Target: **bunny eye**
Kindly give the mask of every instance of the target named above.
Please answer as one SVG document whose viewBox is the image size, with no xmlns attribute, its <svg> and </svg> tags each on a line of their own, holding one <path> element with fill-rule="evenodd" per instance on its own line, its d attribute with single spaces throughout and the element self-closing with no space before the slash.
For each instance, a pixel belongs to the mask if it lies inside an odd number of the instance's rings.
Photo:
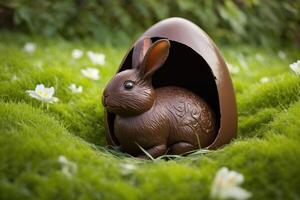
<svg viewBox="0 0 300 200">
<path fill-rule="evenodd" d="M 134 82 L 130 80 L 126 81 L 124 83 L 124 88 L 127 90 L 131 90 L 134 86 Z"/>
</svg>

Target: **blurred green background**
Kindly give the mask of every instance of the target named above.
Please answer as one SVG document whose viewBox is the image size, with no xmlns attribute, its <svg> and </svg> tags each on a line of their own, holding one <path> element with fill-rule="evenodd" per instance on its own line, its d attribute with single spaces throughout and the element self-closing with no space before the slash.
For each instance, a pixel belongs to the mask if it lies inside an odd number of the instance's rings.
<svg viewBox="0 0 300 200">
<path fill-rule="evenodd" d="M 0 0 L 0 28 L 50 37 L 60 35 L 68 39 L 81 38 L 91 38 L 96 39 L 101 42 L 116 44 L 126 44 L 154 23 L 167 17 L 178 16 L 186 18 L 196 23 L 208 33 L 213 39 L 226 44 L 230 44 L 243 42 L 266 46 L 270 46 L 295 45 L 300 46 L 300 30 L 299 26 L 300 22 L 300 0 L 294 0 L 219 0 L 142 0 L 41 0 Z"/>
</svg>

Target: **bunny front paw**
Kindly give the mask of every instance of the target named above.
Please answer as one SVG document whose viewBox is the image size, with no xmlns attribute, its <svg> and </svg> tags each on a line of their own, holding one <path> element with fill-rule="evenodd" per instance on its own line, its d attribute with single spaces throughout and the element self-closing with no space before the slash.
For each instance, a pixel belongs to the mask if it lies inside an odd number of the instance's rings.
<svg viewBox="0 0 300 200">
<path fill-rule="evenodd" d="M 163 155 L 167 152 L 167 146 L 165 145 L 158 145 L 146 150 L 153 158 L 156 158 Z M 138 158 L 145 159 L 150 159 L 148 155 L 144 154 L 137 156 Z"/>
</svg>

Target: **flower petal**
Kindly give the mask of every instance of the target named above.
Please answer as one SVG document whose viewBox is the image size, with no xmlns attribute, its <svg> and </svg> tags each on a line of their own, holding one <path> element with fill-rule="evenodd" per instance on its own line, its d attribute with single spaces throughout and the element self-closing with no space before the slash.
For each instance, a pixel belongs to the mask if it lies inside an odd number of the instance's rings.
<svg viewBox="0 0 300 200">
<path fill-rule="evenodd" d="M 219 197 L 221 199 L 229 199 L 244 200 L 249 198 L 253 195 L 251 193 L 244 189 L 239 187 L 232 187 L 228 188 L 224 188 L 220 190 Z"/>
<path fill-rule="evenodd" d="M 217 172 L 212 185 L 211 192 L 211 196 L 212 198 L 216 198 L 221 187 L 223 187 L 224 183 L 229 172 L 229 169 L 227 167 L 224 167 L 220 168 Z"/>
<path fill-rule="evenodd" d="M 77 92 L 81 93 L 83 91 L 83 87 L 81 86 L 80 85 L 77 89 Z"/>
<path fill-rule="evenodd" d="M 71 89 L 72 90 L 76 88 L 76 85 L 73 83 L 69 85 L 69 89 Z"/>
<path fill-rule="evenodd" d="M 45 91 L 50 95 L 48 96 L 52 97 L 54 93 L 55 92 L 54 87 L 49 87 L 51 88 L 45 88 Z"/>
<path fill-rule="evenodd" d="M 92 63 L 96 65 L 96 64 L 100 65 L 104 65 L 105 63 L 105 55 L 101 53 L 97 53 L 90 51 L 89 52 L 88 50 L 87 55 L 92 62 Z"/>
<path fill-rule="evenodd" d="M 34 92 L 35 94 L 35 91 L 33 90 L 26 90 L 25 92 L 29 94 Z"/>
<path fill-rule="evenodd" d="M 240 174 L 234 171 L 230 171 L 227 176 L 225 181 L 225 185 L 228 187 L 235 186 L 241 184 L 244 180 L 244 179 L 243 175 Z"/>
<path fill-rule="evenodd" d="M 31 97 L 42 101 L 42 99 L 35 91 L 31 90 L 27 90 L 26 92 L 30 95 L 28 96 L 32 96 Z"/>
<path fill-rule="evenodd" d="M 95 68 L 89 68 L 85 69 L 81 69 L 81 72 L 84 76 L 93 80 L 98 80 L 100 76 L 99 74 L 99 70 Z"/>
<path fill-rule="evenodd" d="M 81 50 L 77 49 L 73 49 L 72 54 L 72 56 L 74 59 L 78 59 L 82 57 L 83 53 Z"/>
<path fill-rule="evenodd" d="M 300 60 L 297 60 L 297 61 L 289 65 L 292 70 L 298 75 L 300 75 Z"/>
<path fill-rule="evenodd" d="M 29 42 L 25 44 L 23 48 L 24 50 L 25 51 L 29 53 L 33 53 L 36 49 L 36 44 L 31 42 Z"/>
<path fill-rule="evenodd" d="M 36 85 L 35 91 L 39 90 L 43 90 L 45 88 L 44 85 L 45 84 L 40 84 Z"/>
<path fill-rule="evenodd" d="M 218 179 L 222 178 L 226 177 L 229 172 L 229 169 L 227 167 L 223 167 L 217 172 L 216 179 L 220 180 Z"/>
</svg>

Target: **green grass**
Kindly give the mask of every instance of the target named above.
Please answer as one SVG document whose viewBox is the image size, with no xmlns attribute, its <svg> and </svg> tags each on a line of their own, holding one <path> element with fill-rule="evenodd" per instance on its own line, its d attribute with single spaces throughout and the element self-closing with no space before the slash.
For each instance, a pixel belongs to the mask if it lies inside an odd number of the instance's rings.
<svg viewBox="0 0 300 200">
<path fill-rule="evenodd" d="M 248 46 L 234 47 L 219 47 L 228 62 L 239 67 L 240 71 L 232 76 L 237 96 L 239 119 L 238 137 L 231 143 L 222 149 L 204 154 L 198 154 L 166 161 L 161 159 L 153 161 L 142 161 L 114 151 L 107 149 L 103 125 L 103 109 L 101 105 L 101 93 L 106 83 L 112 76 L 126 51 L 126 47 L 115 47 L 90 41 L 67 41 L 57 38 L 52 39 L 34 38 L 22 35 L 2 33 L 0 37 L 0 178 L 0 199 L 171 199 L 208 199 L 213 178 L 220 167 L 224 166 L 241 173 L 246 177 L 243 187 L 253 193 L 253 199 L 300 199 L 300 167 L 300 78 L 290 71 L 289 64 L 300 58 L 299 50 L 283 49 L 288 57 L 284 59 L 278 58 L 277 50 L 253 48 Z M 93 81 L 81 76 L 80 69 L 93 66 L 86 56 L 78 60 L 71 59 L 71 52 L 74 48 L 104 52 L 108 58 L 105 66 L 96 66 L 102 74 L 100 81 Z M 40 102 L 29 97 L 24 91 L 35 88 L 38 83 L 43 83 L 46 87 L 54 86 L 60 102 L 49 106 L 49 109 L 42 107 Z M 62 166 L 58 159 L 62 155 L 78 166 L 68 177 L 62 170 Z M 24 43 L 29 41 L 37 43 L 37 51 L 31 55 L 22 50 Z M 84 87 L 83 94 L 72 94 L 67 87 L 73 82 Z M 260 83 L 261 77 L 270 77 L 270 83 Z M 125 163 L 130 163 L 136 166 L 134 170 L 127 169 Z M 18 80 L 12 80 L 13 75 L 18 76 Z"/>
</svg>

